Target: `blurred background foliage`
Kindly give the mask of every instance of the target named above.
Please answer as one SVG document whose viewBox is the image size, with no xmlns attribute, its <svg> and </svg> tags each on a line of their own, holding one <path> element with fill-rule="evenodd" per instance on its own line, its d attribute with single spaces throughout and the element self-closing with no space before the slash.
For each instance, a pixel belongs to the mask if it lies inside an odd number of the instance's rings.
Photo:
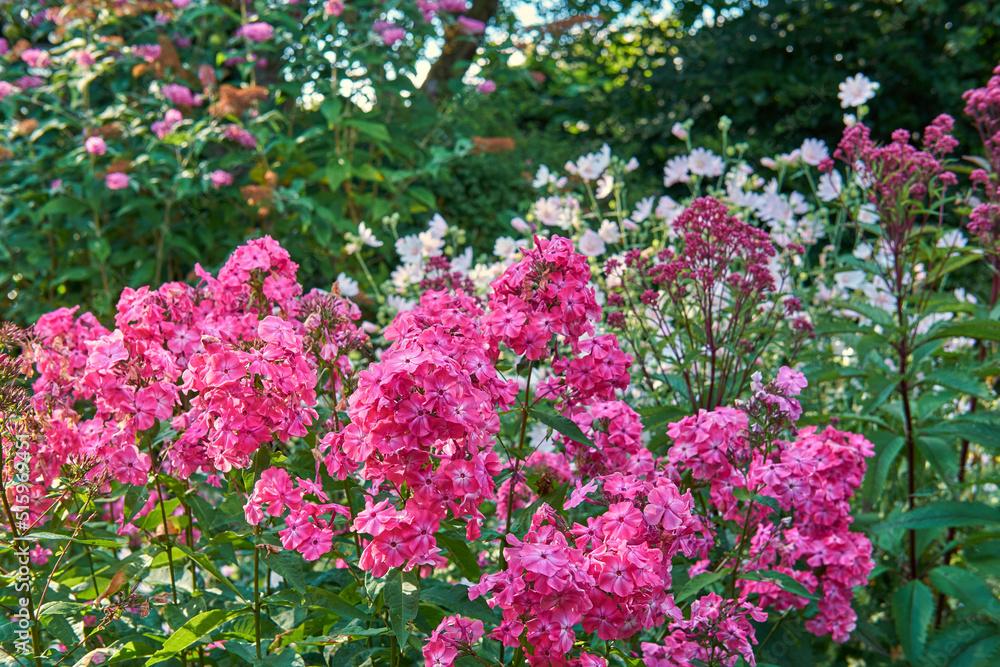
<svg viewBox="0 0 1000 667">
<path fill-rule="evenodd" d="M 364 219 L 387 244 L 368 251 L 375 280 L 383 279 L 396 263 L 390 227 L 400 235 L 422 227 L 435 211 L 467 232 L 467 242 L 483 253 L 536 198 L 529 181 L 540 163 L 561 171 L 564 161 L 611 143 L 617 154 L 639 158 L 638 185 L 653 187 L 662 179 L 662 162 L 685 147 L 669 134 L 673 123 L 691 119 L 699 136 L 709 135 L 722 114 L 733 119 L 733 135 L 748 142 L 751 159 L 788 152 L 810 136 L 836 144 L 843 127 L 837 84 L 859 71 L 882 85 L 867 121 L 883 139 L 896 127 L 921 127 L 942 111 L 961 119 L 961 91 L 980 84 L 1000 59 L 1000 4 L 987 0 L 680 0 L 664 7 L 659 2 L 474 0 L 466 12 L 490 24 L 485 38 L 471 38 L 444 24 L 422 25 L 418 16 L 408 16 L 406 40 L 388 50 L 352 28 L 382 12 L 381 2 L 355 2 L 333 27 L 312 19 L 324 3 L 314 0 L 291 7 L 257 2 L 260 18 L 278 24 L 280 36 L 263 50 L 268 64 L 225 66 L 215 60 L 241 48 L 231 37 L 240 20 L 236 3 L 208 3 L 179 27 L 192 41 L 181 53 L 190 71 L 201 61 L 217 65 L 218 84 L 259 83 L 270 91 L 257 117 L 241 119 L 259 137 L 256 151 L 241 154 L 207 136 L 222 120 L 194 117 L 178 141 L 202 143 L 193 153 L 153 138 L 147 128 L 167 107 L 149 92 L 154 75 L 135 75 L 133 60 L 118 59 L 89 84 L 89 99 L 70 93 L 76 73 L 59 72 L 26 103 L 25 95 L 0 103 L 6 158 L 0 180 L 0 311 L 24 323 L 55 307 L 80 303 L 105 318 L 123 286 L 190 277 L 195 261 L 213 269 L 244 239 L 270 232 L 291 252 L 306 286 L 328 286 L 341 271 L 361 278 L 360 266 L 344 251 L 345 237 Z M 137 186 L 125 196 L 108 192 L 77 146 L 93 127 L 113 120 L 115 109 L 124 134 L 119 158 L 130 159 Z M 52 22 L 31 23 L 32 2 L 2 2 L 0 12 L 8 41 L 42 42 L 55 31 Z M 125 33 L 129 43 L 155 42 L 169 31 L 142 13 L 111 18 L 90 28 L 90 38 Z M 374 106 L 332 87 L 338 77 L 367 81 Z M 235 186 L 213 190 L 203 176 L 218 167 L 235 175 Z M 328 102 L 317 107 L 299 104 L 309 79 Z M 53 199 L 50 182 L 78 185 L 72 199 Z M 334 43 L 352 50 L 333 66 L 322 54 Z M 271 198 L 263 208 L 244 188 L 250 184 Z M 498 84 L 492 94 L 476 90 L 483 78 Z M 41 119 L 40 127 L 25 134 L 23 120 Z M 63 105 L 62 118 L 39 110 Z M 9 61 L 5 79 L 22 74 Z M 960 119 L 960 137 L 972 129 Z M 95 210 L 106 216 L 95 228 Z"/>
</svg>

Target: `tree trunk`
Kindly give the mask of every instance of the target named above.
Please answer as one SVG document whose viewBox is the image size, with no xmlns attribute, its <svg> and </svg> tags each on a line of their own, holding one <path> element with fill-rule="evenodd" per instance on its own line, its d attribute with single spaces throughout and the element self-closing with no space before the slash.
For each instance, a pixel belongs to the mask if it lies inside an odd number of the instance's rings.
<svg viewBox="0 0 1000 667">
<path fill-rule="evenodd" d="M 483 39 L 483 35 L 467 35 L 456 25 L 447 29 L 441 55 L 432 66 L 422 87 L 431 98 L 439 102 L 448 98 L 451 92 L 447 84 L 449 80 L 456 76 L 462 76 L 466 70 L 456 73 L 455 68 L 459 63 L 472 61 Z M 478 20 L 488 24 L 497 12 L 499 0 L 473 0 L 471 8 L 463 14 L 467 17 Z"/>
</svg>

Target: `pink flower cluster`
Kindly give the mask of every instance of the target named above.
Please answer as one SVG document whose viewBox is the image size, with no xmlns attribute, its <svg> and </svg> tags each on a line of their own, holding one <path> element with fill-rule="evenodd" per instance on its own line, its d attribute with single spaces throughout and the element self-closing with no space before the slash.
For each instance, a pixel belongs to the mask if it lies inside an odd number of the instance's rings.
<svg viewBox="0 0 1000 667">
<path fill-rule="evenodd" d="M 724 407 L 690 416 L 670 425 L 669 435 L 675 441 L 667 456 L 676 473 L 689 472 L 694 487 L 707 487 L 712 505 L 723 519 L 740 527 L 756 525 L 743 566 L 746 570 L 773 569 L 793 577 L 811 591 L 822 588 L 818 614 L 806 624 L 809 630 L 819 635 L 831 633 L 836 641 L 846 641 L 857 619 L 850 604 L 855 586 L 863 585 L 874 565 L 871 559 L 872 546 L 864 535 L 852 532 L 849 500 L 862 481 L 866 467 L 865 458 L 874 455 L 873 445 L 862 436 L 830 428 L 818 433 L 815 427 L 803 428 L 793 441 L 772 440 L 767 448 L 757 446 L 749 418 L 742 410 Z M 767 411 L 766 420 L 790 422 L 801 410 L 793 397 L 801 390 L 805 378 L 789 370 L 766 390 L 759 390 L 751 406 Z M 761 606 L 773 605 L 779 610 L 804 607 L 809 600 L 767 582 L 742 581 L 744 593 L 759 593 Z M 764 503 L 746 504 L 749 493 L 772 498 L 781 512 Z M 790 523 L 780 522 L 782 511 L 790 518 Z M 805 563 L 811 570 L 793 569 Z"/>
<path fill-rule="evenodd" d="M 429 638 L 423 649 L 426 667 L 443 667 L 453 665 L 456 658 L 462 655 L 474 655 L 473 645 L 484 635 L 484 629 L 483 622 L 474 620 L 460 616 L 448 616 L 443 619 Z"/>
<path fill-rule="evenodd" d="M 957 184 L 955 174 L 946 170 L 943 161 L 959 143 L 951 135 L 955 123 L 950 116 L 940 115 L 924 131 L 924 151 L 910 144 L 911 133 L 901 128 L 893 132 L 891 143 L 879 146 L 870 138 L 870 129 L 860 123 L 845 130 L 834 157 L 847 163 L 858 171 L 870 202 L 875 205 L 887 232 L 886 241 L 893 253 L 901 252 L 916 219 L 922 215 L 926 206 L 924 202 L 932 188 L 943 188 Z"/>
<path fill-rule="evenodd" d="M 965 112 L 975 123 L 985 150 L 987 159 L 992 168 L 989 173 L 983 169 L 974 170 L 971 177 L 974 184 L 984 190 L 987 200 L 978 204 L 970 214 L 968 225 L 969 231 L 983 240 L 983 246 L 995 268 L 1000 266 L 1000 179 L 1000 100 L 1000 66 L 998 66 L 985 87 L 969 90 L 962 95 L 966 103 Z"/>
<path fill-rule="evenodd" d="M 429 292 L 414 310 L 400 314 L 384 335 L 392 343 L 379 362 L 359 374 L 357 387 L 349 400 L 350 426 L 332 435 L 326 463 L 331 475 L 339 476 L 359 465 L 361 478 L 373 481 L 372 496 L 384 487 L 395 502 L 402 502 L 398 489 L 405 485 L 412 491 L 401 510 L 387 501 L 372 502 L 355 519 L 354 528 L 372 537 L 365 549 L 359 565 L 381 577 L 389 568 L 436 563 L 440 559 L 433 534 L 450 511 L 455 518 L 468 517 L 467 534 L 470 540 L 478 537 L 483 516 L 478 506 L 494 496 L 494 476 L 501 471 L 500 461 L 493 449 L 493 439 L 499 428 L 497 409 L 511 404 L 517 391 L 516 383 L 498 378 L 479 320 L 483 313 L 473 299 L 461 293 Z"/>
<path fill-rule="evenodd" d="M 661 477 L 654 482 L 618 473 L 602 478 L 606 511 L 582 523 L 567 525 L 551 507 L 544 505 L 533 515 L 530 529 L 522 540 L 510 533 L 506 537 L 508 546 L 504 551 L 508 569 L 484 576 L 479 583 L 470 588 L 470 599 L 489 594 L 488 604 L 503 611 L 503 622 L 490 635 L 508 646 L 531 646 L 531 652 L 526 657 L 529 665 L 572 665 L 605 664 L 584 650 L 575 655 L 577 639 L 575 625 L 605 641 L 628 639 L 643 629 L 683 619 L 671 593 L 671 558 L 681 546 L 681 536 L 701 530 L 701 521 L 692 515 L 693 502 L 690 494 L 682 494 L 670 480 Z"/>
<path fill-rule="evenodd" d="M 286 528 L 278 532 L 284 549 L 298 551 L 306 561 L 315 561 L 332 549 L 333 521 L 337 514 L 349 520 L 351 513 L 348 507 L 335 503 L 330 503 L 318 480 L 292 479 L 286 470 L 279 468 L 270 468 L 262 473 L 245 507 L 246 519 L 252 525 L 259 525 L 264 519 L 266 514 L 273 517 L 280 517 L 287 508 Z M 321 502 L 313 503 L 305 499 L 311 494 Z"/>
</svg>

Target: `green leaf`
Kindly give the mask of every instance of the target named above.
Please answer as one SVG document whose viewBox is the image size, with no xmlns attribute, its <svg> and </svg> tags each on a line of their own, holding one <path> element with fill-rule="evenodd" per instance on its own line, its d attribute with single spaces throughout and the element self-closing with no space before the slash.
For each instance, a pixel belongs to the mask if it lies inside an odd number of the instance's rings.
<svg viewBox="0 0 1000 667">
<path fill-rule="evenodd" d="M 880 531 L 895 530 L 910 530 L 928 528 L 974 526 L 983 526 L 1000 524 L 1000 508 L 973 502 L 947 501 L 936 501 L 935 503 L 901 514 L 897 517 L 877 525 L 873 528 Z"/>
<path fill-rule="evenodd" d="M 323 608 L 342 618 L 356 619 L 370 623 L 379 622 L 376 618 L 347 602 L 337 594 L 329 590 L 309 587 L 305 599 L 305 606 Z"/>
<path fill-rule="evenodd" d="M 228 577 L 225 577 L 212 561 L 203 554 L 194 552 L 186 546 L 179 544 L 175 544 L 176 548 L 180 549 L 186 556 L 209 573 L 221 583 L 228 588 L 240 598 L 249 604 L 250 602 L 240 592 Z"/>
<path fill-rule="evenodd" d="M 873 480 L 872 487 L 869 497 L 874 498 L 880 496 L 882 492 L 890 470 L 893 464 L 905 445 L 906 441 L 902 436 L 896 436 L 886 444 L 878 450 L 875 468 L 875 475 Z"/>
<path fill-rule="evenodd" d="M 147 487 L 129 486 L 125 494 L 123 509 L 124 514 L 123 519 L 123 523 L 130 523 L 133 517 L 141 510 L 149 496 L 149 492 Z"/>
<path fill-rule="evenodd" d="M 444 546 L 447 550 L 450 558 L 465 578 L 476 583 L 481 577 L 481 571 L 475 556 L 469 548 L 464 539 L 455 532 L 440 532 L 436 537 L 437 542 Z"/>
<path fill-rule="evenodd" d="M 764 570 L 740 573 L 737 578 L 745 580 L 766 582 L 774 584 L 785 591 L 812 600 L 817 600 L 820 598 L 807 590 L 805 586 L 788 574 L 780 571 Z"/>
<path fill-rule="evenodd" d="M 705 587 L 725 577 L 731 572 L 731 568 L 725 568 L 718 572 L 707 572 L 697 575 L 689 580 L 680 590 L 675 599 L 677 603 L 693 596 Z"/>
<path fill-rule="evenodd" d="M 196 642 L 226 622 L 234 620 L 246 614 L 244 610 L 217 610 L 205 611 L 190 619 L 174 632 L 164 643 L 161 649 L 148 659 L 145 665 L 148 667 L 176 655 Z"/>
<path fill-rule="evenodd" d="M 344 181 L 350 177 L 352 169 L 350 164 L 341 158 L 336 162 L 332 162 L 326 166 L 325 173 L 331 191 L 336 191 Z"/>
<path fill-rule="evenodd" d="M 44 531 L 32 531 L 30 534 L 31 539 L 36 540 L 41 539 L 48 540 L 67 541 L 94 546 L 105 547 L 116 549 L 122 548 L 125 544 L 120 542 L 104 539 L 95 538 L 85 539 Z"/>
<path fill-rule="evenodd" d="M 937 590 L 958 600 L 971 613 L 985 613 L 995 617 L 1000 617 L 1000 602 L 992 595 L 990 586 L 984 579 L 963 568 L 949 565 L 937 567 L 929 573 L 929 581 Z"/>
<path fill-rule="evenodd" d="M 405 572 L 398 568 L 394 568 L 387 576 L 383 594 L 389 609 L 389 618 L 392 629 L 400 646 L 404 645 L 408 636 L 407 624 L 415 619 L 418 611 L 420 591 L 419 584 L 419 578 L 415 571 Z"/>
<path fill-rule="evenodd" d="M 498 624 L 497 613 L 487 605 L 481 597 L 470 601 L 469 594 L 469 587 L 463 584 L 451 584 L 436 580 L 430 579 L 422 582 L 421 597 L 451 612 L 460 614 L 483 621 L 488 624 Z"/>
<path fill-rule="evenodd" d="M 322 104 L 320 108 L 321 113 L 327 121 L 330 126 L 334 125 L 340 121 L 343 109 L 343 103 L 338 97 L 328 97 Z"/>
<path fill-rule="evenodd" d="M 975 379 L 967 372 L 951 369 L 939 369 L 927 375 L 921 384 L 938 385 L 986 400 L 992 400 L 994 396 L 984 382 Z"/>
<path fill-rule="evenodd" d="M 950 418 L 921 429 L 920 434 L 926 436 L 947 436 L 964 439 L 979 445 L 991 451 L 1000 451 L 1000 431 L 995 425 L 985 421 L 980 421 L 974 413 Z"/>
<path fill-rule="evenodd" d="M 389 143 L 391 139 L 386 125 L 379 123 L 352 118 L 344 122 L 344 126 L 354 127 L 362 134 L 377 141 Z"/>
<path fill-rule="evenodd" d="M 859 314 L 875 323 L 887 328 L 895 328 L 896 324 L 891 313 L 881 308 L 856 300 L 850 300 L 846 302 L 841 302 L 831 303 L 830 306 L 834 308 L 842 308 Z"/>
<path fill-rule="evenodd" d="M 911 663 L 919 662 L 923 654 L 927 639 L 927 633 L 934 609 L 934 598 L 930 589 L 918 579 L 898 588 L 893 596 L 892 611 L 900 643 L 907 658 Z"/>
<path fill-rule="evenodd" d="M 929 336 L 928 340 L 947 338 L 965 337 L 983 340 L 1000 341 L 1000 322 L 985 320 L 976 320 L 957 323 L 939 328 Z"/>
<path fill-rule="evenodd" d="M 276 572 L 294 587 L 295 591 L 302 595 L 306 594 L 306 586 L 302 566 L 302 560 L 298 553 L 284 550 L 282 550 L 277 553 L 269 553 L 264 556 L 263 561 Z"/>
<path fill-rule="evenodd" d="M 584 434 L 577 424 L 565 417 L 537 408 L 531 408 L 528 413 L 534 418 L 540 421 L 554 430 L 576 442 L 587 445 L 593 448 L 597 448 L 593 441 Z"/>
</svg>

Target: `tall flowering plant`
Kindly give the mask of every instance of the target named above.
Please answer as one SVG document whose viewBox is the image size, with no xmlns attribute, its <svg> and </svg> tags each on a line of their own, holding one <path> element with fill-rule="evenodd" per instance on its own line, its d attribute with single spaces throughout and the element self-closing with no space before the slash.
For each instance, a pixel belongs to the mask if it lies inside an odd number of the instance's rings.
<svg viewBox="0 0 1000 667">
<path fill-rule="evenodd" d="M 303 292 L 287 252 L 268 237 L 239 248 L 216 275 L 198 269 L 199 282 L 125 291 L 112 330 L 73 310 L 55 311 L 22 337 L 23 362 L 4 362 L 10 379 L 34 365 L 33 395 L 3 405 L 32 429 L 4 430 L 4 459 L 23 462 L 26 524 L 6 528 L 39 541 L 27 594 L 32 607 L 28 648 L 38 664 L 57 664 L 62 655 L 91 660 L 170 659 L 207 664 L 329 655 L 346 665 L 366 658 L 396 664 L 450 665 L 467 656 L 488 664 L 603 665 L 613 660 L 723 665 L 754 661 L 755 624 L 774 610 L 807 609 L 811 631 L 843 642 L 853 628 L 852 593 L 872 567 L 867 539 L 851 531 L 847 502 L 860 482 L 872 446 L 864 438 L 830 428 L 794 430 L 805 377 L 785 366 L 767 385 L 755 374 L 749 402 L 691 414 L 669 426 L 670 451 L 659 457 L 644 445 L 642 418 L 623 401 L 632 361 L 613 334 L 604 333 L 587 259 L 565 237 L 539 238 L 493 282 L 488 299 L 466 292 L 460 283 L 429 291 L 383 333 L 388 345 L 374 358 L 356 306 L 337 290 Z M 54 621 L 55 609 L 82 629 Z"/>
<path fill-rule="evenodd" d="M 54 307 L 82 304 L 103 316 L 113 312 L 113 300 L 123 287 L 186 279 L 196 260 L 217 268 L 231 249 L 247 238 L 268 234 L 280 236 L 303 267 L 306 279 L 323 285 L 339 273 L 330 269 L 345 249 L 344 235 L 365 220 L 379 221 L 393 214 L 407 222 L 434 204 L 433 193 L 417 185 L 469 150 L 443 127 L 444 119 L 417 84 L 416 68 L 425 42 L 443 35 L 477 43 L 486 26 L 467 16 L 467 2 L 280 2 L 171 2 L 7 2 L 4 6 L 4 37 L 0 39 L 0 107 L 2 111 L 0 202 L 5 222 L 0 260 L 13 268 L 0 282 L 4 310 L 21 321 L 32 321 Z"/>
</svg>

